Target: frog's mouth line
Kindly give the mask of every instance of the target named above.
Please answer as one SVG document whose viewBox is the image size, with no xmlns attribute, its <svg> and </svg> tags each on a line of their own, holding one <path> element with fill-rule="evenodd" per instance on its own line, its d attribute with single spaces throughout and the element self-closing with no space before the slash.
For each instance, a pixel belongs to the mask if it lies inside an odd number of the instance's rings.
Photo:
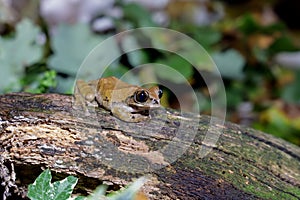
<svg viewBox="0 0 300 200">
<path fill-rule="evenodd" d="M 139 114 L 147 116 L 149 116 L 149 110 L 140 110 L 142 111 L 130 112 L 133 114 Z"/>
<path fill-rule="evenodd" d="M 157 109 L 161 107 L 159 106 L 161 105 L 157 104 L 150 106 L 146 106 L 143 104 L 131 104 L 130 102 L 129 106 L 137 110 L 144 110 Z"/>
</svg>

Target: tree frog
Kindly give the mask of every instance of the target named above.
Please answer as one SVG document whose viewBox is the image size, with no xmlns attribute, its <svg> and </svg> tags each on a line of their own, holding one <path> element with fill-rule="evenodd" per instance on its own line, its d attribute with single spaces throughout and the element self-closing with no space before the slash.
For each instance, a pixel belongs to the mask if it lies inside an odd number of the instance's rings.
<svg viewBox="0 0 300 200">
<path fill-rule="evenodd" d="M 110 111 L 116 117 L 124 121 L 129 122 L 138 122 L 150 119 L 149 110 L 152 109 L 156 109 L 160 107 L 160 99 L 162 96 L 162 90 L 158 86 L 154 86 L 148 89 L 126 83 L 122 81 L 115 77 L 106 77 L 98 80 L 94 80 L 86 82 L 82 80 L 78 80 L 76 83 L 74 97 L 75 95 L 75 105 L 83 105 L 83 106 L 91 104 L 101 106 Z"/>
</svg>

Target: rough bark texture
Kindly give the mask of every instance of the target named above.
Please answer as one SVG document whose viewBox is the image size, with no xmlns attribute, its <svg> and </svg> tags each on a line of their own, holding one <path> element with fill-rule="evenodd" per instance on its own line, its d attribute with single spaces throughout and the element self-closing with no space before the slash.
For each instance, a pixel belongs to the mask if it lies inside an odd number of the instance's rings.
<svg viewBox="0 0 300 200">
<path fill-rule="evenodd" d="M 75 192 L 86 194 L 102 183 L 109 185 L 109 190 L 116 190 L 130 183 L 133 179 L 147 174 L 149 179 L 142 189 L 149 199 L 300 199 L 300 148 L 281 140 L 255 130 L 228 123 L 223 126 L 216 118 L 210 126 L 211 117 L 187 114 L 183 116 L 174 111 L 161 109 L 156 112 L 155 116 L 150 121 L 138 123 L 125 123 L 115 118 L 107 111 L 98 108 L 94 109 L 90 108 L 90 115 L 82 111 L 72 109 L 72 96 L 53 94 L 36 95 L 21 93 L 0 95 L 0 175 L 2 184 L 1 191 L 8 190 L 15 196 L 25 194 L 27 186 L 46 168 L 51 169 L 55 178 L 60 179 L 68 175 L 74 175 L 80 178 Z M 203 139 L 217 137 L 221 130 L 221 134 L 216 144 L 210 143 Z M 211 149 L 207 156 L 202 157 L 206 151 Z"/>
</svg>

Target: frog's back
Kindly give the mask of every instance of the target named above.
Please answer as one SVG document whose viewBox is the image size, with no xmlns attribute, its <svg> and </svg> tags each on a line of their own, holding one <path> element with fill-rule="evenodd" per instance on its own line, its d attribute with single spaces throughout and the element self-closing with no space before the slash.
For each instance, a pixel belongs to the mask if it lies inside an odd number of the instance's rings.
<svg viewBox="0 0 300 200">
<path fill-rule="evenodd" d="M 122 81 L 115 77 L 108 77 L 106 78 L 101 78 L 98 83 L 98 86 L 97 90 L 100 97 L 97 98 L 102 102 L 98 102 L 101 104 L 105 107 L 110 108 L 112 103 L 117 102 L 124 102 L 128 97 L 133 95 L 134 91 L 139 87 L 137 86 L 131 85 Z"/>
<path fill-rule="evenodd" d="M 131 85 L 122 81 L 117 78 L 113 76 L 109 77 L 102 78 L 99 80 L 98 87 L 100 91 L 109 90 L 114 90 L 130 87 Z"/>
</svg>

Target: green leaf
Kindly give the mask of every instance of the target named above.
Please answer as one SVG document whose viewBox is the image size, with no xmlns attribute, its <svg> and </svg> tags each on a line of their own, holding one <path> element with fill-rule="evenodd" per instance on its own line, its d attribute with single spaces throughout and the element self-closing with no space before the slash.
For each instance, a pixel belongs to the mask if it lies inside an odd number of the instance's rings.
<svg viewBox="0 0 300 200">
<path fill-rule="evenodd" d="M 196 30 L 194 34 L 195 38 L 205 49 L 209 48 L 213 45 L 220 41 L 222 37 L 221 33 L 217 30 L 209 27 L 204 27 L 206 28 L 201 28 Z"/>
<path fill-rule="evenodd" d="M 28 192 L 27 196 L 32 200 L 43 200 L 48 198 L 50 194 L 51 187 L 51 183 L 50 182 L 52 178 L 51 173 L 49 169 L 46 170 L 40 174 L 33 184 L 30 184 L 28 188 Z"/>
<path fill-rule="evenodd" d="M 17 81 L 24 76 L 25 71 L 25 67 L 33 64 L 41 60 L 42 56 L 42 51 L 43 45 L 37 43 L 37 38 L 41 32 L 39 27 L 35 26 L 31 21 L 27 19 L 23 19 L 20 23 L 17 24 L 15 37 L 9 38 L 0 37 L 0 61 L 1 65 L 0 82 L 0 92 L 3 92 L 4 89 L 10 87 L 11 90 L 14 91 L 20 90 L 21 84 Z"/>
<path fill-rule="evenodd" d="M 237 20 L 238 24 L 238 28 L 246 35 L 248 35 L 257 32 L 260 28 L 261 27 L 255 20 L 251 14 L 246 14 L 241 17 L 241 18 Z"/>
<path fill-rule="evenodd" d="M 272 34 L 275 32 L 279 31 L 281 32 L 285 30 L 286 28 L 284 24 L 279 22 L 280 23 L 275 23 L 268 25 L 263 25 L 259 24 L 252 14 L 249 13 L 244 15 L 239 19 L 237 21 L 237 25 L 240 31 L 241 31 L 246 35 L 254 34 L 255 33 Z"/>
<path fill-rule="evenodd" d="M 155 24 L 152 20 L 150 13 L 143 7 L 140 5 L 136 3 L 130 3 L 123 5 L 123 8 L 124 18 L 129 20 L 129 21 L 134 23 L 136 27 L 150 27 L 155 26 Z"/>
<path fill-rule="evenodd" d="M 51 183 L 52 176 L 51 175 L 51 171 L 48 169 L 43 172 L 39 176 L 35 181 L 34 183 L 29 185 L 28 189 L 28 193 L 27 196 L 32 200 L 65 200 L 69 198 L 70 198 L 72 191 L 74 188 L 78 180 L 76 177 L 70 176 L 61 181 L 57 181 L 52 184 Z"/>
<path fill-rule="evenodd" d="M 57 29 L 56 34 L 52 37 L 51 44 L 54 53 L 48 61 L 48 65 L 53 69 L 59 72 L 64 73 L 68 75 L 75 76 L 80 66 L 85 58 L 91 51 L 97 45 L 105 39 L 100 36 L 95 35 L 90 29 L 88 24 L 76 24 L 74 25 L 60 25 Z M 92 63 L 95 64 L 97 67 L 97 63 Z"/>
<path fill-rule="evenodd" d="M 51 195 L 50 193 L 51 197 L 53 193 L 53 199 L 56 200 L 64 200 L 68 199 L 71 195 L 72 192 L 74 188 L 77 183 L 77 178 L 73 176 L 68 176 L 68 177 L 62 180 L 63 181 L 58 181 L 53 183 L 53 190 Z"/>
<path fill-rule="evenodd" d="M 211 55 L 218 68 L 222 76 L 230 79 L 241 79 L 244 77 L 243 68 L 245 64 L 245 60 L 243 56 L 237 51 L 233 49 L 230 49 L 224 52 L 217 52 Z"/>
<path fill-rule="evenodd" d="M 284 36 L 283 36 L 274 41 L 274 42 L 271 46 L 270 44 L 269 50 L 271 54 L 275 54 L 284 51 L 293 51 L 300 50 L 294 44 L 294 43 L 291 38 Z"/>
</svg>

